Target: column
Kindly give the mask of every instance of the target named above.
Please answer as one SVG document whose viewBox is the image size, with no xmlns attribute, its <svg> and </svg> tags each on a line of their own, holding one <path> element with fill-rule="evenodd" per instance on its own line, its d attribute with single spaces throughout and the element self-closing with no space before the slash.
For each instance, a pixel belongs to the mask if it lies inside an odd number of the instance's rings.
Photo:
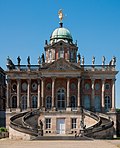
<svg viewBox="0 0 120 148">
<path fill-rule="evenodd" d="M 55 78 L 52 78 L 52 108 L 56 107 L 55 106 L 55 95 L 54 97 L 55 91 L 54 93 L 55 89 Z"/>
<path fill-rule="evenodd" d="M 41 104 L 43 108 L 44 106 L 44 79 L 42 77 L 41 82 L 41 101 L 42 103 Z"/>
<path fill-rule="evenodd" d="M 17 82 L 17 108 L 20 108 L 20 98 L 21 96 L 20 93 L 21 95 L 20 90 L 20 79 L 18 79 Z"/>
<path fill-rule="evenodd" d="M 71 79 L 67 78 L 67 108 L 71 107 L 70 106 L 70 100 L 69 102 L 70 96 L 70 80 Z"/>
<path fill-rule="evenodd" d="M 102 80 L 102 111 L 104 111 L 105 103 L 104 104 L 104 99 L 105 87 L 105 80 Z"/>
<path fill-rule="evenodd" d="M 92 81 L 92 93 L 91 106 L 92 111 L 94 111 L 95 107 L 94 100 L 95 96 L 94 85 L 95 80 L 94 79 L 90 80 Z"/>
<path fill-rule="evenodd" d="M 10 101 L 10 81 L 11 80 L 7 79 L 7 95 L 6 106 L 7 110 L 10 106 L 10 103 L 9 105 Z"/>
<path fill-rule="evenodd" d="M 27 108 L 30 108 L 30 96 L 31 98 L 30 93 L 30 80 L 28 80 L 27 95 Z"/>
<path fill-rule="evenodd" d="M 81 105 L 80 106 L 84 107 L 84 83 L 85 79 L 83 77 L 81 83 L 82 84 L 81 88 L 82 86 L 81 93 Z"/>
<path fill-rule="evenodd" d="M 115 111 L 115 79 L 113 79 L 112 82 L 112 110 Z"/>
<path fill-rule="evenodd" d="M 79 109 L 81 105 L 80 94 L 80 86 L 81 78 L 78 78 L 78 100 L 77 105 Z"/>
<path fill-rule="evenodd" d="M 40 103 L 40 80 L 38 80 L 38 102 L 37 106 L 39 109 L 41 104 Z"/>
</svg>

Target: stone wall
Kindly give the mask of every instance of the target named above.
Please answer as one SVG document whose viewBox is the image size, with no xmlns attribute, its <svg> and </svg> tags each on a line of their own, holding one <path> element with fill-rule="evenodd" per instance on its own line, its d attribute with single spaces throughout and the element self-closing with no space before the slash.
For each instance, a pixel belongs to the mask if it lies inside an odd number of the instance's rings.
<svg viewBox="0 0 120 148">
<path fill-rule="evenodd" d="M 120 112 L 118 113 L 117 114 L 117 136 L 120 137 Z"/>
<path fill-rule="evenodd" d="M 9 139 L 22 140 L 31 140 L 31 139 L 35 137 L 28 134 L 23 133 L 13 129 L 14 128 L 9 127 Z"/>
</svg>

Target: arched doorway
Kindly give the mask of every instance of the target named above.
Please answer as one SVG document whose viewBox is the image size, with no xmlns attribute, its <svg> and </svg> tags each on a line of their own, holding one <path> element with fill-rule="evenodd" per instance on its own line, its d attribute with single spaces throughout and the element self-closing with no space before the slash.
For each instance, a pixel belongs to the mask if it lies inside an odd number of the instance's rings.
<svg viewBox="0 0 120 148">
<path fill-rule="evenodd" d="M 27 96 L 25 95 L 24 94 L 21 98 L 21 108 L 22 110 L 26 110 L 27 108 Z"/>
<path fill-rule="evenodd" d="M 52 100 L 51 96 L 47 96 L 46 101 L 46 109 L 51 109 L 52 104 Z"/>
<path fill-rule="evenodd" d="M 95 111 L 100 112 L 101 108 L 100 100 L 100 96 L 95 96 L 94 105 L 95 107 Z"/>
<path fill-rule="evenodd" d="M 85 95 L 84 98 L 84 108 L 90 110 L 90 96 L 89 95 Z"/>
<path fill-rule="evenodd" d="M 76 96 L 71 96 L 70 101 L 70 106 L 72 109 L 76 109 L 77 105 Z"/>
<path fill-rule="evenodd" d="M 13 96 L 12 99 L 12 108 L 17 108 L 17 96 Z"/>
<path fill-rule="evenodd" d="M 33 94 L 32 99 L 32 108 L 37 108 L 37 96 L 34 96 Z"/>
<path fill-rule="evenodd" d="M 105 96 L 105 101 L 104 99 L 105 103 L 104 101 L 105 105 L 105 111 L 109 111 L 111 107 L 111 101 L 110 96 Z"/>
<path fill-rule="evenodd" d="M 64 110 L 66 107 L 65 92 L 66 91 L 62 88 L 60 88 L 57 92 L 57 108 L 61 110 Z"/>
</svg>

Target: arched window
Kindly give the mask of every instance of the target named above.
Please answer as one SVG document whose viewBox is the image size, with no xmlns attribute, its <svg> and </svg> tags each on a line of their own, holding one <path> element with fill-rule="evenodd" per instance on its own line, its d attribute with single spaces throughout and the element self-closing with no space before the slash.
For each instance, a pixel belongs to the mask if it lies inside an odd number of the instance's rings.
<svg viewBox="0 0 120 148">
<path fill-rule="evenodd" d="M 90 96 L 89 95 L 85 95 L 84 100 L 84 108 L 89 110 L 90 108 Z"/>
<path fill-rule="evenodd" d="M 52 60 L 52 53 L 53 52 L 49 51 L 49 60 Z"/>
<path fill-rule="evenodd" d="M 74 51 L 71 51 L 70 54 L 70 61 L 72 62 L 74 59 Z"/>
<path fill-rule="evenodd" d="M 32 108 L 37 108 L 37 96 L 32 96 Z"/>
<path fill-rule="evenodd" d="M 46 107 L 47 109 L 51 109 L 52 104 L 52 100 L 51 96 L 48 96 L 46 99 Z"/>
<path fill-rule="evenodd" d="M 58 109 L 65 109 L 65 93 L 64 89 L 59 89 L 57 92 L 57 105 Z"/>
<path fill-rule="evenodd" d="M 58 55 L 59 58 L 64 58 L 64 52 L 63 48 L 60 48 Z"/>
<path fill-rule="evenodd" d="M 70 107 L 74 109 L 78 106 L 77 105 L 76 96 L 71 96 L 70 101 Z"/>
<path fill-rule="evenodd" d="M 96 111 L 100 112 L 101 108 L 100 100 L 100 96 L 95 96 L 94 104 L 95 108 L 95 112 Z"/>
<path fill-rule="evenodd" d="M 105 103 L 105 110 L 106 112 L 110 110 L 111 106 L 111 101 L 110 96 L 105 96 L 105 101 L 104 99 Z"/>
<path fill-rule="evenodd" d="M 12 99 L 12 108 L 17 108 L 17 96 L 13 96 Z"/>
<path fill-rule="evenodd" d="M 27 108 L 27 96 L 25 95 L 21 97 L 21 108 L 22 110 L 26 110 Z"/>
</svg>

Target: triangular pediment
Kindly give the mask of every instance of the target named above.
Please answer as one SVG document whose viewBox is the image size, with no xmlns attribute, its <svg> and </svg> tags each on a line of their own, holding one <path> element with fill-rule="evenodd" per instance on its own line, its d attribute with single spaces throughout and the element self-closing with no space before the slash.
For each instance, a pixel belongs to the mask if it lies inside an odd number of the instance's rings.
<svg viewBox="0 0 120 148">
<path fill-rule="evenodd" d="M 80 70 L 80 67 L 70 62 L 69 62 L 62 58 L 58 59 L 58 60 L 51 63 L 45 66 L 47 67 L 44 69 L 51 70 L 58 70 L 56 71 L 60 70 L 59 71 L 63 70 L 61 71 L 75 70 Z"/>
</svg>

